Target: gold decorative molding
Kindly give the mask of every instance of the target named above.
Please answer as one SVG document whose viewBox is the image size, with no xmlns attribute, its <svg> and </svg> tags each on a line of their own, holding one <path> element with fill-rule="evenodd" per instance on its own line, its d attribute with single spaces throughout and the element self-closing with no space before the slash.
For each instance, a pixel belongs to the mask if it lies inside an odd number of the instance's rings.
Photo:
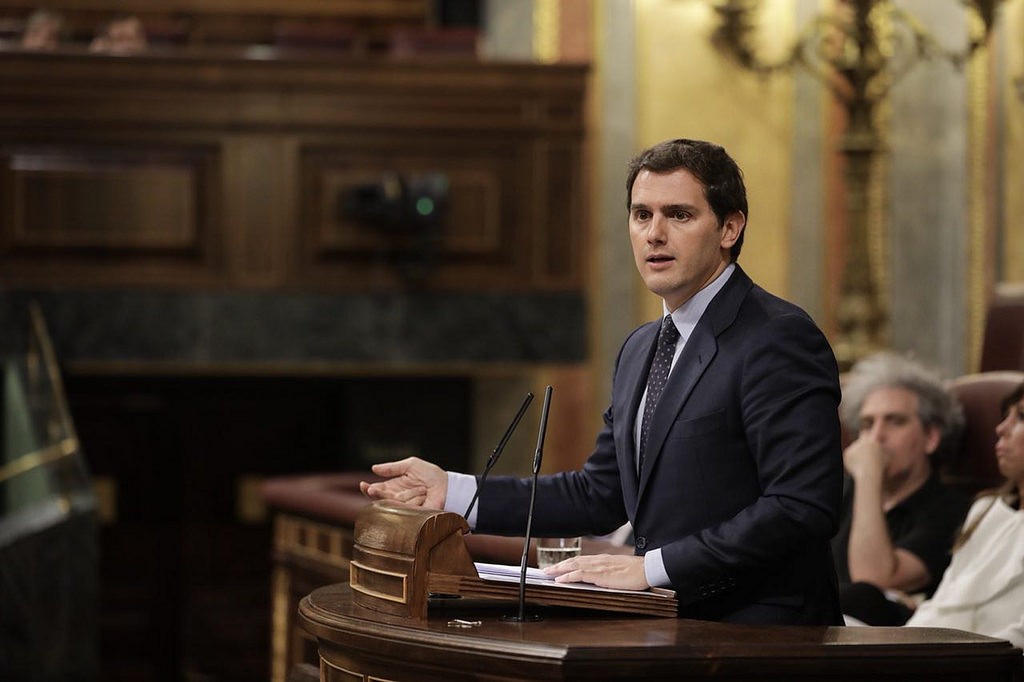
<svg viewBox="0 0 1024 682">
<path fill-rule="evenodd" d="M 271 682 L 285 682 L 288 670 L 288 635 L 290 623 L 290 602 L 291 582 L 290 571 L 279 566 L 273 569 L 272 580 L 272 630 L 271 635 L 272 659 Z"/>
<path fill-rule="evenodd" d="M 118 484 L 116 479 L 110 476 L 95 476 L 93 480 L 93 488 L 96 500 L 97 520 L 102 525 L 111 525 L 116 523 L 118 515 Z"/>
<path fill-rule="evenodd" d="M 345 569 L 349 567 L 350 551 L 345 548 L 351 548 L 351 532 L 345 528 L 319 523 L 282 513 L 278 513 L 275 518 L 274 545 L 276 551 L 293 556 L 308 558 L 319 564 Z"/>
<path fill-rule="evenodd" d="M 390 571 L 369 566 L 354 560 L 350 564 L 350 583 L 351 589 L 376 598 L 401 604 L 408 604 L 410 599 L 409 573 Z M 397 588 L 392 592 L 387 592 L 368 586 L 368 580 L 380 584 L 387 583 Z M 371 577 L 367 579 L 364 574 Z"/>
<path fill-rule="evenodd" d="M 876 284 L 877 307 L 880 312 L 878 338 L 880 345 L 887 345 L 889 336 L 888 321 L 892 305 L 889 267 L 889 250 L 888 192 L 890 172 L 890 159 L 888 154 L 878 153 L 872 160 L 869 174 L 867 198 L 868 202 L 866 227 L 867 231 L 867 257 L 873 279 Z M 879 149 L 887 149 L 891 125 L 891 104 L 887 98 L 875 106 L 874 123 Z"/>
<path fill-rule="evenodd" d="M 990 223 L 988 205 L 989 127 L 989 65 L 990 51 L 985 44 L 977 49 L 968 62 L 967 76 L 968 104 L 968 212 L 966 324 L 967 328 L 966 366 L 970 372 L 979 367 L 984 332 L 985 314 L 988 296 L 987 265 L 987 232 Z M 976 23 L 971 28 L 972 33 L 980 30 Z"/>
<path fill-rule="evenodd" d="M 537 61 L 543 63 L 556 63 L 560 57 L 560 23 L 561 19 L 560 6 L 560 0 L 533 0 L 533 36 L 534 56 Z"/>
<path fill-rule="evenodd" d="M 840 147 L 844 162 L 846 234 L 845 260 L 835 318 L 840 333 L 834 348 L 841 367 L 845 369 L 864 356 L 887 345 L 889 311 L 884 222 L 884 176 L 886 172 L 879 159 L 884 156 L 884 132 L 878 126 L 888 93 L 918 61 L 942 58 L 960 67 L 986 45 L 1000 0 L 966 0 L 971 22 L 968 44 L 961 50 L 946 50 L 914 15 L 890 0 L 854 0 L 838 3 L 809 21 L 782 58 L 761 58 L 752 39 L 753 18 L 760 2 L 756 0 L 713 0 L 712 4 L 719 17 L 719 25 L 712 35 L 712 43 L 748 70 L 766 74 L 802 67 L 818 78 L 845 108 L 847 120 Z"/>
<path fill-rule="evenodd" d="M 25 454 L 0 466 L 0 483 L 4 482 L 37 468 L 57 461 L 66 457 L 71 456 L 78 452 L 78 440 L 73 437 L 68 437 L 51 446 Z"/>
<path fill-rule="evenodd" d="M 351 682 L 363 682 L 370 679 L 369 677 L 360 672 L 353 671 L 342 667 L 327 660 L 321 656 L 321 679 L 333 682 L 342 682 L 346 680 L 351 680 Z"/>
<path fill-rule="evenodd" d="M 262 523 L 267 520 L 268 510 L 262 496 L 261 489 L 264 477 L 257 475 L 241 475 L 236 478 L 235 484 L 236 492 L 236 518 L 243 523 Z"/>
</svg>

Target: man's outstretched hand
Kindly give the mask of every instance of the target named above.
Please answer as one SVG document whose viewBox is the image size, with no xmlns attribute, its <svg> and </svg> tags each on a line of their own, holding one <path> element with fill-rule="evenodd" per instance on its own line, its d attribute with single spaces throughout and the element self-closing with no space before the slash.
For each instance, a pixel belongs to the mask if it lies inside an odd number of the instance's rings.
<svg viewBox="0 0 1024 682">
<path fill-rule="evenodd" d="M 399 461 L 376 464 L 372 466 L 372 472 L 388 480 L 372 483 L 360 481 L 360 488 L 363 494 L 372 499 L 392 500 L 431 509 L 444 510 L 447 492 L 447 473 L 438 466 L 415 457 L 410 457 Z"/>
</svg>

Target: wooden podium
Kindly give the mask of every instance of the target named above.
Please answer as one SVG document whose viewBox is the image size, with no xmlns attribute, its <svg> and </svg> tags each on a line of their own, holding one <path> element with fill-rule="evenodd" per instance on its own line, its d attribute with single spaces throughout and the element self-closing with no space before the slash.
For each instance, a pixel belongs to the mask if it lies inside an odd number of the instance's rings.
<svg viewBox="0 0 1024 682">
<path fill-rule="evenodd" d="M 427 619 L 429 595 L 443 595 L 465 599 L 487 599 L 505 601 L 518 599 L 519 583 L 481 578 L 465 544 L 464 535 L 470 530 L 464 518 L 454 513 L 423 509 L 389 502 L 378 502 L 363 509 L 355 523 L 353 552 L 349 579 L 354 603 L 372 612 L 422 621 Z M 528 603 L 632 613 L 640 615 L 676 617 L 678 604 L 672 590 L 654 589 L 640 592 L 607 590 L 532 581 L 525 587 L 525 598 Z"/>
<path fill-rule="evenodd" d="M 356 523 L 353 581 L 317 589 L 301 601 L 298 615 L 303 626 L 318 639 L 321 682 L 384 680 L 654 680 L 714 679 L 735 681 L 772 680 L 950 680 L 1024 682 L 1021 650 L 1004 641 L 954 630 L 924 628 L 747 626 L 673 618 L 645 617 L 545 603 L 546 595 L 535 590 L 530 597 L 531 609 L 544 608 L 540 622 L 509 622 L 501 617 L 513 613 L 517 601 L 511 595 L 478 597 L 471 592 L 478 578 L 458 543 L 467 526 L 459 515 L 378 504 Z M 431 598 L 435 587 L 466 589 L 458 598 Z"/>
</svg>

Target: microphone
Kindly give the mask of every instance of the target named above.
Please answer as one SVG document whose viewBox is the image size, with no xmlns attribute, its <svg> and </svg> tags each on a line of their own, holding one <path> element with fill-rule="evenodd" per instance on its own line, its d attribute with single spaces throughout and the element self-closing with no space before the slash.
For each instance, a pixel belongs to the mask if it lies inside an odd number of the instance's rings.
<svg viewBox="0 0 1024 682">
<path fill-rule="evenodd" d="M 475 492 L 463 517 L 468 520 L 471 512 L 477 501 L 484 482 L 492 468 L 498 459 L 507 443 L 534 398 L 533 392 L 528 392 L 525 397 L 515 416 L 507 428 L 501 439 L 491 454 L 486 464 Z"/>
<path fill-rule="evenodd" d="M 544 440 L 545 436 L 552 392 L 552 388 L 549 384 L 545 390 L 544 398 L 533 467 L 531 493 L 523 552 L 521 562 L 521 569 L 519 585 L 519 603 L 518 616 L 508 616 L 506 620 L 521 622 L 542 620 L 541 616 L 534 614 L 528 617 L 525 614 L 525 593 L 528 557 L 532 531 L 538 474 L 541 466 Z"/>
</svg>

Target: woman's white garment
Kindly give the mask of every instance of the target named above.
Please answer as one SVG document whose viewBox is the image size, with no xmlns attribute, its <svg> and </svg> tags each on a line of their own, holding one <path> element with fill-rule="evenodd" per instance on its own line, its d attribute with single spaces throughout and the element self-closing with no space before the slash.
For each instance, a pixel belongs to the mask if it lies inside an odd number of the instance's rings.
<svg viewBox="0 0 1024 682">
<path fill-rule="evenodd" d="M 977 516 L 984 513 L 982 520 L 968 540 L 954 555 L 932 598 L 921 604 L 906 625 L 910 626 L 954 628 L 1008 640 L 1018 647 L 1024 647 L 1024 511 L 1015 510 L 1000 499 L 986 497 L 975 502 L 968 513 L 965 527 L 969 526 Z"/>
</svg>

